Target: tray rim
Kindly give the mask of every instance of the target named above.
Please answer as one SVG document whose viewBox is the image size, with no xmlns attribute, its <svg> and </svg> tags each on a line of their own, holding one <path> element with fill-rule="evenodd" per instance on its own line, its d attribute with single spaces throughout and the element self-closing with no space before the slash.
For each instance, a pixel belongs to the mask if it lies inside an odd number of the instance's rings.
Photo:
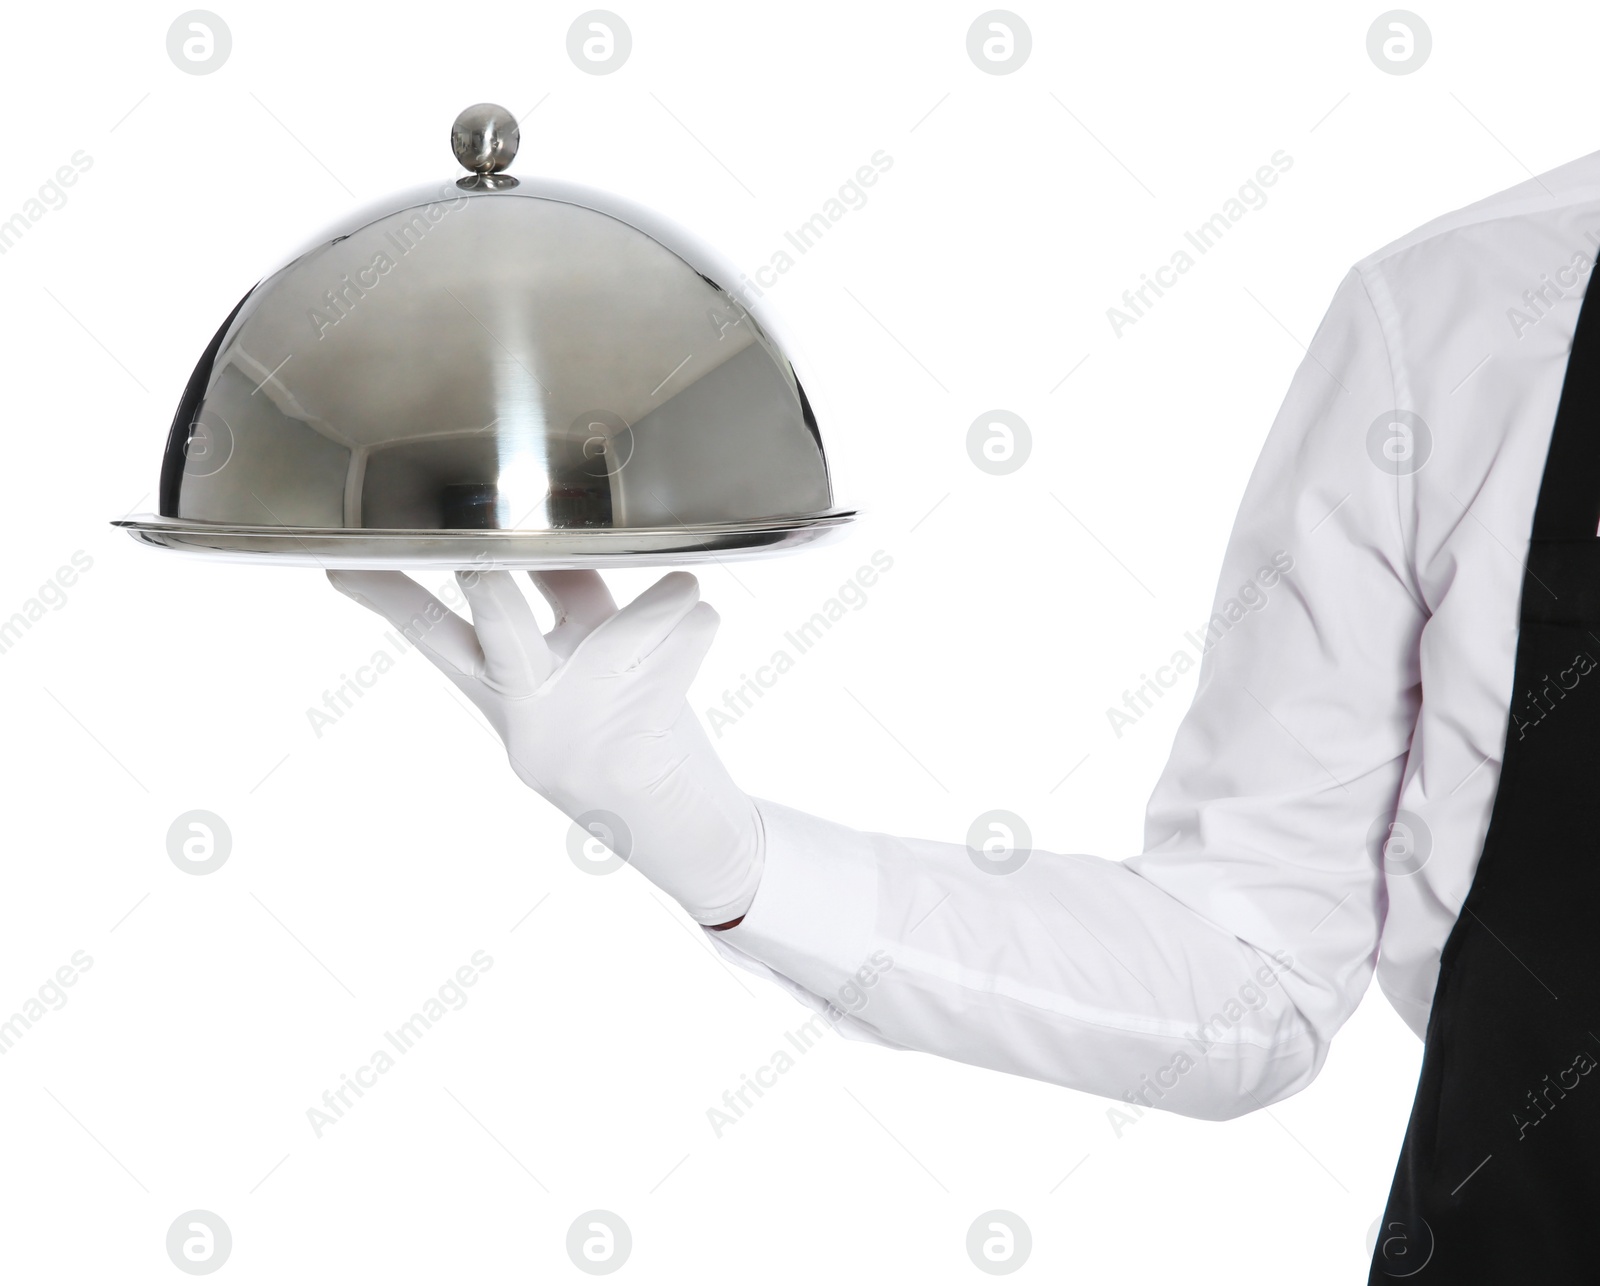
<svg viewBox="0 0 1600 1286">
<path fill-rule="evenodd" d="M 167 517 L 153 514 L 139 514 L 111 520 L 110 525 L 134 532 L 141 532 L 290 539 L 376 540 L 397 543 L 419 539 L 451 543 L 516 542 L 545 537 L 566 541 L 578 536 L 623 541 L 631 538 L 756 535 L 843 524 L 861 517 L 858 509 L 837 509 L 821 513 L 752 520 L 645 527 L 494 528 L 434 529 L 265 526 Z"/>
<path fill-rule="evenodd" d="M 264 528 L 137 515 L 112 521 L 138 544 L 165 550 L 170 556 L 222 563 L 349 569 L 553 570 L 683 566 L 771 558 L 839 539 L 859 515 L 851 509 L 751 522 L 640 528 L 454 529 L 433 530 L 284 527 Z"/>
<path fill-rule="evenodd" d="M 631 537 L 660 536 L 742 536 L 820 526 L 841 525 L 862 516 L 859 509 L 830 509 L 820 513 L 802 513 L 779 518 L 752 518 L 722 523 L 685 523 L 681 526 L 545 526 L 469 528 L 406 528 L 402 526 L 254 526 L 249 523 L 216 523 L 198 518 L 169 518 L 157 513 L 138 513 L 110 520 L 110 525 L 133 531 L 170 531 L 198 536 L 233 536 L 334 539 L 397 541 L 420 538 L 430 542 L 457 536 L 463 542 L 548 536 L 570 539 L 574 536 Z"/>
</svg>

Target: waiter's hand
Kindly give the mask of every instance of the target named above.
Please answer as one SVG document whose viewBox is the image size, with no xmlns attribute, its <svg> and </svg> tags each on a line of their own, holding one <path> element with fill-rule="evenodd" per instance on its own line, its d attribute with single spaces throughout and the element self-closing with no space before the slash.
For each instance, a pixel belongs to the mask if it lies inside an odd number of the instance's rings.
<svg viewBox="0 0 1600 1286">
<path fill-rule="evenodd" d="M 484 714 L 502 738 L 517 775 L 569 817 L 586 826 L 704 925 L 726 928 L 748 911 L 761 875 L 762 830 L 754 804 L 732 781 L 686 701 L 686 692 L 714 636 L 720 618 L 699 599 L 697 580 L 686 572 L 669 573 L 619 611 L 599 574 L 589 571 L 529 573 L 555 612 L 555 627 L 544 635 L 510 572 L 457 572 L 474 620 L 469 625 L 402 572 L 329 571 L 328 577 L 337 589 L 398 627 Z"/>
</svg>

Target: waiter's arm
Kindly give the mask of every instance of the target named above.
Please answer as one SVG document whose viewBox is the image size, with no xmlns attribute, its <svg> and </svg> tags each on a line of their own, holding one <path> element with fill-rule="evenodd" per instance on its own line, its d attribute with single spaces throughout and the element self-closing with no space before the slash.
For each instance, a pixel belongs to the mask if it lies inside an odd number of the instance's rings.
<svg viewBox="0 0 1600 1286">
<path fill-rule="evenodd" d="M 1333 1035 L 1354 1009 L 1373 974 L 1384 907 L 1383 873 L 1369 836 L 1392 816 L 1419 703 L 1418 642 L 1425 615 L 1403 542 L 1404 468 L 1382 467 L 1384 442 L 1369 442 L 1371 425 L 1397 404 L 1396 381 L 1372 283 L 1355 270 L 1344 280 L 1293 381 L 1246 491 L 1224 560 L 1197 694 L 1148 808 L 1145 853 L 1124 861 L 1037 852 L 1011 875 L 978 870 L 964 845 L 869 834 L 759 800 L 765 863 L 753 903 L 737 927 L 710 933 L 720 950 L 817 1003 L 825 999 L 850 1012 L 845 1029 L 889 1043 L 1199 1117 L 1230 1118 L 1301 1090 L 1319 1071 Z"/>
</svg>

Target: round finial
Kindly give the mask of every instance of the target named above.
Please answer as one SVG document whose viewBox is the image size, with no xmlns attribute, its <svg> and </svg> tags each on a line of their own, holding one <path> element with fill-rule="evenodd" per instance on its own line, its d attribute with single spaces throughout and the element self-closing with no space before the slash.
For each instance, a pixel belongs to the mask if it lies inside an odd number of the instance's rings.
<svg viewBox="0 0 1600 1286">
<path fill-rule="evenodd" d="M 520 140 L 520 131 L 514 116 L 506 109 L 494 103 L 479 103 L 464 109 L 456 119 L 451 130 L 451 145 L 455 156 L 463 167 L 477 175 L 495 174 L 507 168 L 515 158 Z"/>
</svg>

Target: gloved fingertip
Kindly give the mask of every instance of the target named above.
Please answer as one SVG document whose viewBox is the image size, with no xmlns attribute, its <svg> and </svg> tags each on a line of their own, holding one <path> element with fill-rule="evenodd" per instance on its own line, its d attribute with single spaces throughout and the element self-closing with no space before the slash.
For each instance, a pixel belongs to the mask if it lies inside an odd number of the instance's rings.
<svg viewBox="0 0 1600 1286">
<path fill-rule="evenodd" d="M 721 619 L 720 615 L 712 605 L 704 600 L 699 600 L 685 617 L 683 624 L 692 622 L 700 628 L 714 633 L 720 626 Z"/>
<path fill-rule="evenodd" d="M 663 576 L 643 593 L 653 598 L 673 602 L 695 602 L 699 596 L 699 581 L 693 574 L 682 570 L 675 570 Z"/>
<path fill-rule="evenodd" d="M 474 569 L 456 569 L 455 575 L 458 584 L 465 592 L 479 588 L 503 587 L 513 583 L 510 572 L 503 570 L 472 568 Z"/>
</svg>

